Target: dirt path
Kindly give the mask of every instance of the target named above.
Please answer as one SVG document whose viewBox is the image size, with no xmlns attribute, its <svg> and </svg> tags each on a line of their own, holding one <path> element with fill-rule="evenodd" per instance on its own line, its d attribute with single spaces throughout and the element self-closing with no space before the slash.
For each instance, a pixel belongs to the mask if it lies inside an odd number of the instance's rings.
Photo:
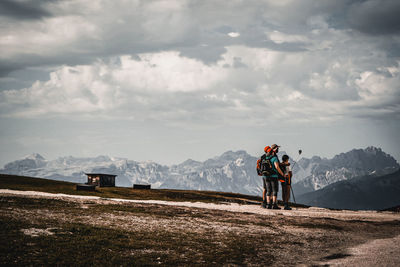
<svg viewBox="0 0 400 267">
<path fill-rule="evenodd" d="M 355 247 L 349 249 L 348 254 L 343 257 L 325 262 L 321 262 L 322 265 L 343 266 L 391 266 L 395 267 L 400 266 L 400 257 L 398 256 L 400 245 L 400 235 L 394 238 L 382 239 L 377 239 Z"/>
<path fill-rule="evenodd" d="M 341 220 L 383 221 L 400 220 L 400 214 L 391 212 L 363 211 L 337 210 L 332 210 L 314 207 L 306 208 L 295 208 L 291 211 L 281 210 L 272 210 L 262 209 L 257 205 L 245 205 L 233 203 L 219 204 L 199 202 L 182 202 L 153 200 L 132 200 L 126 199 L 104 198 L 93 196 L 85 196 L 49 193 L 34 191 L 23 191 L 4 189 L 0 189 L 0 195 L 3 194 L 24 196 L 39 197 L 53 199 L 62 199 L 66 200 L 71 199 L 94 200 L 105 201 L 131 203 L 163 205 L 199 208 L 234 212 L 260 214 L 265 215 L 280 215 L 292 217 L 326 218 L 333 218 Z"/>
</svg>

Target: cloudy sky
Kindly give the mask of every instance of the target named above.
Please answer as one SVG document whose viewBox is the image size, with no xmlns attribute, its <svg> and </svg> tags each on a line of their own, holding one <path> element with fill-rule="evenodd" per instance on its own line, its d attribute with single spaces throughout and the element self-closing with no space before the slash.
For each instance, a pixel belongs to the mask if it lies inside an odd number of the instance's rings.
<svg viewBox="0 0 400 267">
<path fill-rule="evenodd" d="M 277 143 L 293 155 L 301 147 L 306 157 L 317 155 L 327 157 L 356 148 L 378 146 L 400 161 L 400 0 L 350 0 L 324 1 L 274 0 L 240 1 L 168 0 L 164 1 L 138 0 L 0 0 L 0 166 L 36 151 L 48 159 L 71 155 L 81 157 L 104 155 L 140 160 L 151 160 L 164 164 L 179 163 L 189 158 L 201 161 L 229 150 L 244 150 L 255 156 L 261 154 L 265 145 Z"/>
</svg>

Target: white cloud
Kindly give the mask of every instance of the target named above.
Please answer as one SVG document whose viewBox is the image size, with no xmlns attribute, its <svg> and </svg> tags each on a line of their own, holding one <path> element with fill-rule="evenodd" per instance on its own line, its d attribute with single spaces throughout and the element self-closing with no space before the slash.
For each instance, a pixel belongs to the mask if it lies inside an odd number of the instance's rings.
<svg viewBox="0 0 400 267">
<path fill-rule="evenodd" d="M 250 124 L 267 123 L 263 119 L 251 117 L 256 113 L 277 110 L 274 120 L 311 121 L 330 121 L 340 119 L 347 116 L 398 113 L 398 94 L 399 65 L 357 73 L 354 64 L 337 59 L 318 71 L 309 73 L 319 65 L 314 59 L 314 53 L 289 53 L 274 51 L 268 49 L 233 46 L 227 48 L 226 52 L 216 64 L 208 65 L 200 61 L 182 56 L 176 51 L 139 54 L 137 58 L 127 55 L 116 58 L 108 62 L 98 61 L 91 65 L 63 66 L 52 72 L 48 81 L 37 81 L 30 88 L 1 91 L 0 109 L 3 116 L 33 117 L 60 114 L 86 114 L 98 116 L 119 117 L 123 114 L 126 118 L 143 120 L 147 118 L 179 122 L 185 117 L 196 117 L 198 122 L 205 122 L 218 118 L 225 118 L 225 124 Z M 239 58 L 245 67 L 235 68 L 235 61 Z M 397 105 L 397 108 L 386 109 L 383 105 Z M 376 103 L 380 103 L 383 107 L 376 107 Z"/>
<path fill-rule="evenodd" d="M 151 94 L 155 94 L 157 101 L 164 101 L 156 96 L 159 94 L 182 92 L 192 92 L 211 89 L 216 86 L 221 80 L 225 80 L 227 69 L 217 66 L 208 66 L 199 61 L 179 56 L 179 52 L 162 52 L 151 54 L 139 54 L 140 60 L 136 60 L 129 56 L 122 56 L 118 58 L 119 63 L 106 63 L 100 60 L 91 65 L 65 66 L 60 67 L 55 71 L 50 73 L 50 79 L 45 82 L 36 81 L 30 88 L 15 90 L 7 90 L 0 93 L 2 97 L 1 105 L 17 116 L 34 116 L 55 113 L 61 114 L 76 113 L 87 113 L 117 109 L 127 105 L 138 103 L 145 104 L 153 101 L 146 100 L 146 97 L 155 98 Z"/>
<path fill-rule="evenodd" d="M 187 92 L 208 89 L 213 86 L 221 80 L 225 80 L 226 70 L 213 66 L 209 66 L 197 60 L 179 56 L 179 52 L 162 52 L 150 54 L 140 54 L 140 61 L 134 60 L 129 56 L 123 56 L 120 58 L 121 66 L 113 70 L 111 75 L 116 82 L 134 90 L 158 91 Z"/>
<path fill-rule="evenodd" d="M 363 103 L 365 107 L 372 106 L 374 107 L 379 106 L 383 109 L 386 107 L 396 108 L 396 112 L 400 112 L 400 91 L 399 87 L 400 83 L 400 77 L 399 72 L 400 68 L 398 64 L 396 67 L 381 68 L 375 71 L 367 71 L 360 74 L 360 78 L 355 81 L 356 85 L 358 86 L 360 95 L 363 99 Z"/>
<path fill-rule="evenodd" d="M 239 37 L 240 35 L 240 33 L 236 32 L 229 32 L 228 35 L 229 36 L 233 38 Z"/>
</svg>

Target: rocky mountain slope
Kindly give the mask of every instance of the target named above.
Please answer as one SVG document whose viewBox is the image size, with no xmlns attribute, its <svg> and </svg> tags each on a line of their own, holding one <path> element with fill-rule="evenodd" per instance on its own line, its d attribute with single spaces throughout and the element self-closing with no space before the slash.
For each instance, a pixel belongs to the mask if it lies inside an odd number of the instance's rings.
<svg viewBox="0 0 400 267">
<path fill-rule="evenodd" d="M 328 185 L 339 181 L 346 180 L 358 177 L 369 175 L 379 176 L 392 173 L 399 169 L 399 165 L 394 158 L 384 152 L 380 148 L 372 147 L 368 147 L 365 149 L 354 149 L 348 152 L 339 154 L 330 159 L 322 158 L 315 156 L 310 159 L 302 158 L 294 169 L 296 183 L 292 185 L 297 195 L 299 195 L 317 190 L 323 188 Z"/>
<path fill-rule="evenodd" d="M 374 176 L 360 177 L 334 183 L 327 186 L 322 189 L 304 194 L 297 198 L 297 202 L 308 205 L 328 208 L 362 210 L 380 210 L 392 207 L 400 204 L 400 171 L 391 174 L 378 177 Z"/>
<path fill-rule="evenodd" d="M 85 172 L 100 172 L 118 175 L 116 181 L 117 186 L 130 186 L 134 183 L 149 183 L 154 188 L 169 188 L 220 191 L 259 195 L 261 190 L 261 179 L 257 175 L 255 169 L 257 157 L 252 156 L 244 151 L 228 151 L 219 156 L 207 160 L 203 162 L 195 161 L 190 159 L 178 165 L 166 166 L 149 161 L 145 162 L 139 162 L 122 158 L 113 158 L 106 156 L 100 156 L 93 158 L 61 157 L 55 160 L 47 160 L 39 154 L 33 154 L 22 159 L 7 163 L 0 172 L 1 173 L 39 177 L 76 182 L 87 182 Z M 335 182 L 361 176 L 373 174 L 380 175 L 393 172 L 399 169 L 399 164 L 391 157 L 378 148 L 369 147 L 365 149 L 353 150 L 336 156 L 332 159 L 323 159 L 319 157 L 305 158 L 300 159 L 294 167 L 294 181 L 298 181 L 294 186 L 296 195 L 318 189 Z"/>
</svg>

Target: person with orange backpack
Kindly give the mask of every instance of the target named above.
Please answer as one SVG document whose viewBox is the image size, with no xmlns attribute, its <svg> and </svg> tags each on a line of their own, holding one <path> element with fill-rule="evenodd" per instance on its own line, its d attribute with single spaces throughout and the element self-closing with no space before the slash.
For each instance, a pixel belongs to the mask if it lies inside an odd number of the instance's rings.
<svg viewBox="0 0 400 267">
<path fill-rule="evenodd" d="M 273 144 L 268 150 L 268 146 L 263 150 L 267 153 L 260 158 L 260 171 L 257 166 L 257 172 L 263 176 L 263 188 L 264 186 L 263 194 L 263 203 L 261 207 L 271 209 L 280 209 L 277 204 L 277 196 L 279 188 L 278 183 L 278 175 L 285 176 L 279 166 L 279 161 L 277 155 L 280 146 Z M 265 190 L 266 192 L 264 197 Z"/>
<path fill-rule="evenodd" d="M 262 165 L 271 151 L 271 150 L 270 146 L 266 146 L 264 149 L 265 154 L 262 155 L 257 161 L 257 173 L 259 176 L 263 176 L 263 191 L 262 195 L 263 201 L 261 206 L 262 208 L 266 208 L 267 206 L 266 196 L 267 190 L 266 182 L 264 178 L 263 173 L 265 171 L 266 167 Z"/>
</svg>

